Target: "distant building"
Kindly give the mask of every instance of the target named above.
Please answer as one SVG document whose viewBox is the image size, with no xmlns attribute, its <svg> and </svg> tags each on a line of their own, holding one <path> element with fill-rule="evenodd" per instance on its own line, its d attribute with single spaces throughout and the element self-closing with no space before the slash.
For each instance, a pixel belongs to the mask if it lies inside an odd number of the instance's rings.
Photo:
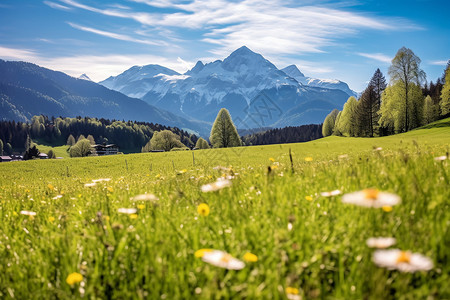
<svg viewBox="0 0 450 300">
<path fill-rule="evenodd" d="M 98 144 L 99 145 L 94 145 L 92 146 L 91 155 L 94 156 L 114 155 L 118 154 L 119 148 L 117 145 L 113 144 L 106 145 Z"/>
<path fill-rule="evenodd" d="M 39 159 L 48 159 L 48 155 L 44 153 L 40 153 L 38 156 Z"/>
<path fill-rule="evenodd" d="M 9 156 L 0 156 L 0 162 L 8 162 L 12 161 L 12 158 Z"/>
</svg>

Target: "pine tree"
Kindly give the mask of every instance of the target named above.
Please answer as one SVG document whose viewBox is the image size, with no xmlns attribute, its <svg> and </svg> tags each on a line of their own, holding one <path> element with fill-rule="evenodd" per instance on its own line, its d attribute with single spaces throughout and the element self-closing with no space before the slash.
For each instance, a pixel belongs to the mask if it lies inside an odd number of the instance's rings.
<svg viewBox="0 0 450 300">
<path fill-rule="evenodd" d="M 378 100 L 378 96 L 374 85 L 369 84 L 369 85 L 363 93 L 358 103 L 357 114 L 356 121 L 359 127 L 360 135 L 373 137 L 376 129 L 378 125 L 378 121 L 379 117 L 378 113 L 381 101 Z"/>
<path fill-rule="evenodd" d="M 214 148 L 232 147 L 241 146 L 241 140 L 239 136 L 236 128 L 232 121 L 231 117 L 228 110 L 223 107 L 219 112 L 212 127 L 210 137 L 209 139 Z"/>
<path fill-rule="evenodd" d="M 378 67 L 374 74 L 369 83 L 369 86 L 372 86 L 376 95 L 377 103 L 378 101 L 378 107 L 381 103 L 381 97 L 383 93 L 387 86 L 385 77 L 382 73 Z"/>
<path fill-rule="evenodd" d="M 398 128 L 403 128 L 404 131 L 408 131 L 414 128 L 417 123 L 417 117 L 412 110 L 417 111 L 417 108 L 412 100 L 412 94 L 415 86 L 419 86 L 425 78 L 425 73 L 420 68 L 421 59 L 415 55 L 412 50 L 402 47 L 395 56 L 389 69 L 389 74 L 391 78 L 391 83 L 394 84 L 400 83 L 395 90 L 401 93 L 402 97 L 399 99 L 404 102 L 403 108 L 404 108 L 402 120 L 405 124 Z"/>
<path fill-rule="evenodd" d="M 209 149 L 210 147 L 207 141 L 204 139 L 200 137 L 197 141 L 196 146 L 195 144 L 195 148 L 200 149 Z"/>
<path fill-rule="evenodd" d="M 441 99 L 439 104 L 440 106 L 441 111 L 441 115 L 444 116 L 448 115 L 450 112 L 450 60 L 445 71 L 445 76 L 444 80 L 445 82 L 442 89 L 441 94 Z"/>
<path fill-rule="evenodd" d="M 327 115 L 323 123 L 322 129 L 322 133 L 324 137 L 332 135 L 335 126 L 336 118 L 339 113 L 340 112 L 336 109 L 335 109 Z"/>
</svg>

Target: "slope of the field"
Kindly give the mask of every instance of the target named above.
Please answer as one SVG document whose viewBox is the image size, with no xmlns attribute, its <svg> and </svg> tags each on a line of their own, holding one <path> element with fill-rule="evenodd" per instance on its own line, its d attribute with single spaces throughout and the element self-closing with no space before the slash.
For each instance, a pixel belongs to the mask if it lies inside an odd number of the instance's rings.
<svg viewBox="0 0 450 300">
<path fill-rule="evenodd" d="M 445 119 L 427 128 L 389 137 L 368 139 L 330 137 L 306 143 L 179 152 L 153 153 L 72 159 L 0 163 L 0 195 L 2 224 L 0 228 L 0 297 L 26 298 L 31 290 L 35 298 L 72 298 L 82 295 L 88 298 L 158 298 L 169 299 L 190 298 L 211 299 L 250 298 L 285 299 L 288 286 L 296 288 L 304 299 L 386 299 L 393 298 L 416 299 L 450 299 L 450 223 L 449 153 L 450 119 Z M 410 274 L 377 267 L 372 261 L 373 249 L 367 248 L 366 241 L 371 236 L 392 236 L 398 240 L 394 248 L 420 253 L 430 258 L 434 265 L 433 269 Z M 342 203 L 342 195 L 325 198 L 319 193 L 339 189 L 345 194 L 370 187 L 398 194 L 403 201 L 390 210 L 360 207 Z M 240 271 L 224 270 L 206 263 L 193 254 L 201 248 L 222 249 L 242 260 L 247 251 L 258 256 L 257 262 L 250 262 Z M 200 187 L 224 175 L 234 176 L 231 186 L 215 192 L 203 193 Z M 153 192 L 159 199 L 156 203 L 130 200 L 134 195 Z M 65 282 L 71 272 L 82 273 L 83 281 L 72 286 Z M 199 215 L 196 207 L 201 203 L 207 203 L 211 209 L 208 216 Z M 138 208 L 137 215 L 120 214 L 118 208 Z M 92 187 L 84 185 L 98 178 L 111 178 Z M 232 171 L 212 169 L 217 166 L 233 166 Z M 37 212 L 34 217 L 23 215 L 19 211 Z M 293 174 L 289 157 L 290 147 L 293 155 Z M 448 156 L 443 160 L 435 160 L 441 156 Z"/>
</svg>

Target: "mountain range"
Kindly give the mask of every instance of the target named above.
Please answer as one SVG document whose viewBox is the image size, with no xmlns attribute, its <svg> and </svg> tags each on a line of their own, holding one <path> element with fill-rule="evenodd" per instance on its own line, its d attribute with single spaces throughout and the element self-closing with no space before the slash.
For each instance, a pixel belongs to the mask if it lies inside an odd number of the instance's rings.
<svg viewBox="0 0 450 300">
<path fill-rule="evenodd" d="M 213 122 L 219 110 L 223 107 L 229 110 L 238 128 L 242 129 L 268 127 L 277 127 L 292 126 L 315 123 L 321 123 L 327 114 L 335 108 L 341 109 L 348 97 L 356 94 L 344 82 L 336 80 L 322 80 L 306 77 L 293 65 L 281 70 L 261 55 L 244 46 L 231 53 L 226 59 L 205 64 L 199 60 L 191 70 L 183 74 L 159 65 L 134 66 L 118 76 L 110 77 L 99 83 L 111 89 L 118 91 L 132 97 L 140 98 L 150 104 L 186 118 L 209 122 Z"/>
<path fill-rule="evenodd" d="M 129 97 L 119 92 L 108 89 L 103 86 L 88 80 L 86 75 L 79 79 L 69 76 L 61 72 L 53 71 L 27 62 L 12 62 L 0 60 L 0 119 L 6 120 L 29 121 L 32 116 L 42 114 L 56 117 L 60 116 L 67 117 L 86 116 L 122 120 L 131 120 L 144 121 L 182 128 L 205 134 L 209 132 L 210 124 L 189 120 L 159 108 L 153 106 L 139 99 Z"/>
<path fill-rule="evenodd" d="M 227 58 L 205 64 L 199 60 L 191 70 L 181 74 L 168 68 L 158 65 L 134 66 L 117 76 L 111 77 L 98 83 L 92 82 L 86 74 L 76 78 L 26 62 L 12 62 L 0 60 L 0 119 L 10 119 L 20 121 L 28 121 L 34 115 L 44 114 L 51 116 L 86 116 L 151 122 L 193 131 L 208 137 L 211 126 L 219 110 L 223 107 L 228 109 L 238 129 L 247 130 L 262 128 L 293 126 L 322 123 L 326 115 L 335 108 L 340 109 L 349 97 L 356 94 L 344 82 L 337 80 L 323 80 L 307 77 L 294 65 L 279 69 L 261 55 L 244 46 L 229 54 Z"/>
</svg>

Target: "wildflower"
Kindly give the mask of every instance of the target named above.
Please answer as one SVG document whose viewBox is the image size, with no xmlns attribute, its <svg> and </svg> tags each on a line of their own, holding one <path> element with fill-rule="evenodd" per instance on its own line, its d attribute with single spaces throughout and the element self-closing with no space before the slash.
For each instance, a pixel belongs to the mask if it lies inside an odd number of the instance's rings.
<svg viewBox="0 0 450 300">
<path fill-rule="evenodd" d="M 36 212 L 22 210 L 21 212 L 20 210 L 20 214 L 30 216 L 36 216 Z"/>
<path fill-rule="evenodd" d="M 373 151 L 381 151 L 382 149 L 382 147 L 374 147 Z"/>
<path fill-rule="evenodd" d="M 326 192 L 321 192 L 321 196 L 326 197 L 336 196 L 341 194 L 342 192 L 339 190 L 332 190 L 334 191 Z"/>
<path fill-rule="evenodd" d="M 231 167 L 229 168 L 221 166 L 220 166 L 213 167 L 213 170 L 230 171 L 231 169 Z"/>
<path fill-rule="evenodd" d="M 444 155 L 444 156 L 435 157 L 434 160 L 437 161 L 443 161 L 447 159 L 447 156 Z"/>
<path fill-rule="evenodd" d="M 200 258 L 204 256 L 204 254 L 208 252 L 212 252 L 214 250 L 212 249 L 200 249 L 198 250 L 194 253 L 195 257 Z"/>
<path fill-rule="evenodd" d="M 130 219 L 137 219 L 138 217 L 138 215 L 136 214 L 130 214 Z"/>
<path fill-rule="evenodd" d="M 231 185 L 231 181 L 227 179 L 218 178 L 217 181 L 209 184 L 203 185 L 201 188 L 202 192 L 208 192 L 217 191 L 226 187 L 232 186 Z"/>
<path fill-rule="evenodd" d="M 92 187 L 96 186 L 96 183 L 94 182 L 90 183 L 87 183 L 83 185 L 86 187 Z"/>
<path fill-rule="evenodd" d="M 69 274 L 66 279 L 66 283 L 70 285 L 73 285 L 82 281 L 83 280 L 83 276 L 80 273 L 74 272 L 70 274 Z"/>
<path fill-rule="evenodd" d="M 154 176 L 156 177 L 154 178 L 158 179 L 162 176 L 159 174 L 158 174 Z"/>
<path fill-rule="evenodd" d="M 136 214 L 137 210 L 136 208 L 119 208 L 118 211 L 119 213 L 128 214 Z"/>
<path fill-rule="evenodd" d="M 311 157 L 305 157 L 305 159 L 303 159 L 307 162 L 309 162 L 313 161 L 313 158 Z"/>
<path fill-rule="evenodd" d="M 146 207 L 145 206 L 144 204 L 141 204 L 137 205 L 137 208 L 141 210 L 142 210 Z"/>
<path fill-rule="evenodd" d="M 98 179 L 92 180 L 93 183 L 103 182 L 107 182 L 111 180 L 111 178 L 102 178 Z"/>
<path fill-rule="evenodd" d="M 55 189 L 53 185 L 49 183 L 47 186 L 50 190 L 55 190 Z"/>
<path fill-rule="evenodd" d="M 111 187 L 107 187 L 107 190 L 112 193 L 113 191 L 114 193 L 114 189 Z"/>
<path fill-rule="evenodd" d="M 244 262 L 240 260 L 235 258 L 228 253 L 220 250 L 213 250 L 210 252 L 204 252 L 202 258 L 203 261 L 207 263 L 211 264 L 215 266 L 231 270 L 240 270 L 245 267 L 245 263 Z"/>
<path fill-rule="evenodd" d="M 417 253 L 412 253 L 408 251 L 402 251 L 398 249 L 391 249 L 387 250 L 379 250 L 375 251 L 372 258 L 374 263 L 380 267 L 383 267 L 391 270 L 395 269 L 404 272 L 409 272 L 411 273 L 417 271 L 427 271 L 433 269 L 433 262 L 427 257 Z"/>
<path fill-rule="evenodd" d="M 342 154 L 344 155 L 339 155 L 338 158 L 341 159 L 345 159 L 349 157 L 348 154 Z"/>
<path fill-rule="evenodd" d="M 130 198 L 130 200 L 135 201 L 156 201 L 160 199 L 153 194 L 141 194 Z"/>
<path fill-rule="evenodd" d="M 187 169 L 183 169 L 179 171 L 178 172 L 179 175 L 183 174 L 187 172 Z"/>
<path fill-rule="evenodd" d="M 393 210 L 392 206 L 382 206 L 382 210 L 386 212 L 391 212 Z"/>
<path fill-rule="evenodd" d="M 49 222 L 54 222 L 55 221 L 55 217 L 51 216 L 49 216 L 48 219 Z"/>
<path fill-rule="evenodd" d="M 202 203 L 198 205 L 197 210 L 200 215 L 204 216 L 208 216 L 210 212 L 210 210 L 209 206 L 205 203 Z"/>
<path fill-rule="evenodd" d="M 271 158 L 268 159 L 272 162 L 275 162 L 275 159 L 271 157 Z"/>
<path fill-rule="evenodd" d="M 285 290 L 287 298 L 290 300 L 300 300 L 301 298 L 299 294 L 299 290 L 296 288 L 291 287 L 287 287 Z"/>
<path fill-rule="evenodd" d="M 63 195 L 58 195 L 54 197 L 51 199 L 55 200 L 59 199 L 63 197 Z"/>
<path fill-rule="evenodd" d="M 305 196 L 305 199 L 308 201 L 313 201 L 313 200 L 312 196 L 308 195 L 309 196 Z"/>
<path fill-rule="evenodd" d="M 391 206 L 399 204 L 401 202 L 401 198 L 397 195 L 392 193 L 382 192 L 376 189 L 364 189 L 364 190 L 346 194 L 342 198 L 342 203 L 348 203 L 368 207 L 380 208 L 384 206 Z"/>
<path fill-rule="evenodd" d="M 396 243 L 396 239 L 391 237 L 379 237 L 377 238 L 371 238 L 367 239 L 366 243 L 368 247 L 373 248 L 387 248 L 395 244 Z"/>
<path fill-rule="evenodd" d="M 258 261 L 258 257 L 255 254 L 248 252 L 244 254 L 243 259 L 248 262 L 254 262 Z"/>
<path fill-rule="evenodd" d="M 293 224 L 292 223 L 288 223 L 288 227 L 287 225 L 288 231 L 291 231 L 293 228 Z"/>
</svg>

